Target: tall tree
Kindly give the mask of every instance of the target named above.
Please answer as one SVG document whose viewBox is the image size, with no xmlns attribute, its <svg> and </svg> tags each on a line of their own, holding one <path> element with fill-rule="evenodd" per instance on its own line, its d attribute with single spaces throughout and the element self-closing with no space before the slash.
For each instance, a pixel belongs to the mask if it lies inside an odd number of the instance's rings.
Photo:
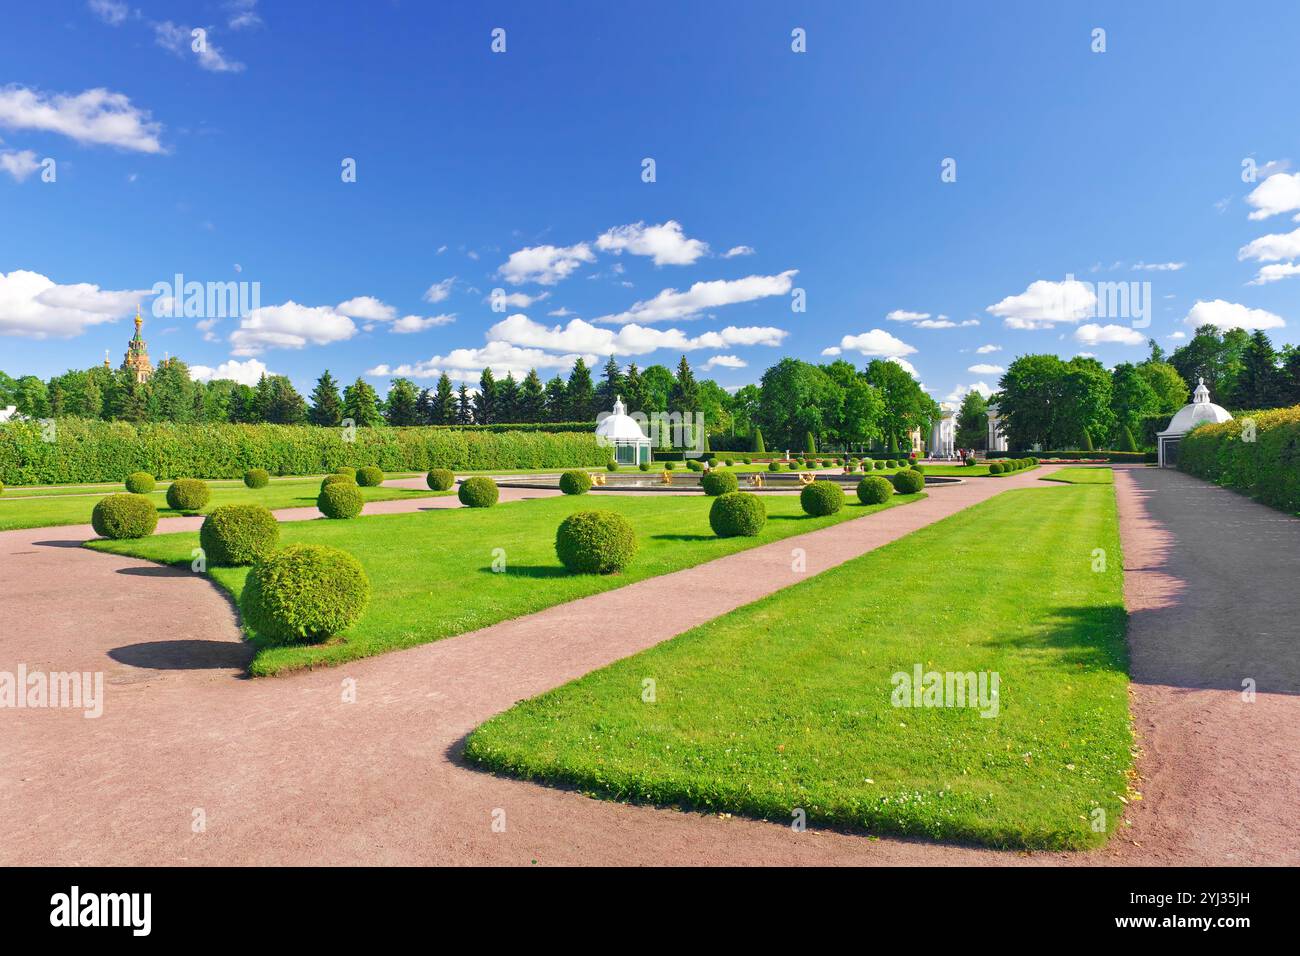
<svg viewBox="0 0 1300 956">
<path fill-rule="evenodd" d="M 498 399 L 497 420 L 504 423 L 519 422 L 519 385 L 513 375 L 513 371 L 508 370 L 506 378 L 499 384 L 498 393 Z"/>
<path fill-rule="evenodd" d="M 433 424 L 442 425 L 449 425 L 457 423 L 457 411 L 456 398 L 450 378 L 445 371 L 439 377 L 436 386 L 431 419 Z"/>
<path fill-rule="evenodd" d="M 288 378 L 282 375 L 263 377 L 267 384 L 265 396 L 259 398 L 259 405 L 264 421 L 276 424 L 301 424 L 306 420 L 307 410 L 306 403 Z"/>
<path fill-rule="evenodd" d="M 434 424 L 434 407 L 435 397 L 433 391 L 428 388 L 420 389 L 416 403 L 415 412 L 416 424 L 424 426 Z"/>
<path fill-rule="evenodd" d="M 318 379 L 311 395 L 311 406 L 308 419 L 312 424 L 325 427 L 335 427 L 339 425 L 343 416 L 343 406 L 338 389 L 338 384 L 327 368 Z"/>
<path fill-rule="evenodd" d="M 1275 407 L 1281 403 L 1284 390 L 1282 376 L 1278 368 L 1277 354 L 1267 334 L 1262 330 L 1255 330 L 1250 336 L 1248 344 L 1243 352 L 1241 368 L 1234 384 L 1234 389 L 1230 401 L 1237 407 L 1243 409 L 1265 409 Z"/>
<path fill-rule="evenodd" d="M 569 421 L 593 421 L 596 413 L 594 387 L 590 371 L 580 356 L 575 362 L 566 386 Z"/>
<path fill-rule="evenodd" d="M 955 445 L 964 449 L 984 449 L 987 444 L 988 422 L 987 401 L 980 392 L 972 390 L 964 396 L 956 419 Z"/>
<path fill-rule="evenodd" d="M 629 364 L 627 371 L 622 380 L 622 393 L 629 413 L 636 412 L 647 414 L 645 390 L 641 374 L 635 362 Z"/>
<path fill-rule="evenodd" d="M 391 426 L 409 426 L 417 423 L 417 404 L 419 397 L 417 389 L 409 379 L 399 377 L 391 381 L 385 405 L 385 418 Z"/>
<path fill-rule="evenodd" d="M 545 421 L 552 423 L 566 421 L 569 411 L 569 404 L 566 384 L 560 376 L 556 375 L 546 383 L 545 392 Z"/>
<path fill-rule="evenodd" d="M 942 413 L 936 402 L 920 388 L 920 384 L 909 372 L 896 362 L 889 360 L 872 360 L 864 371 L 865 380 L 878 391 L 881 402 L 880 432 L 891 449 L 911 447 L 910 432 L 915 428 L 926 434 Z"/>
<path fill-rule="evenodd" d="M 373 427 L 379 425 L 383 420 L 380 412 L 378 396 L 373 387 L 359 377 L 343 391 L 343 417 L 351 420 L 356 427 Z"/>
<path fill-rule="evenodd" d="M 1188 403 L 1190 392 L 1184 379 L 1172 365 L 1162 361 L 1147 361 L 1136 367 L 1155 395 L 1157 400 L 1156 413 L 1171 415 Z"/>
<path fill-rule="evenodd" d="M 478 391 L 474 398 L 474 420 L 476 424 L 484 425 L 493 423 L 497 421 L 498 403 L 498 387 L 491 368 L 487 366 L 481 373 Z"/>
<path fill-rule="evenodd" d="M 177 358 L 169 358 L 158 364 L 148 383 L 148 404 L 150 421 L 185 423 L 192 420 L 193 410 L 193 387 L 187 366 Z"/>
<path fill-rule="evenodd" d="M 624 377 L 612 354 L 608 359 L 602 373 L 602 379 L 596 389 L 595 403 L 598 411 L 611 411 L 617 396 L 624 392 Z"/>
<path fill-rule="evenodd" d="M 456 424 L 467 425 L 474 423 L 473 412 L 473 405 L 471 396 L 466 385 L 463 383 L 459 386 L 456 413 Z"/>
<path fill-rule="evenodd" d="M 519 413 L 518 417 L 519 421 L 527 423 L 536 423 L 544 421 L 546 401 L 545 388 L 536 370 L 531 368 L 520 387 L 518 406 Z"/>
<path fill-rule="evenodd" d="M 641 377 L 645 399 L 643 410 L 647 413 L 668 411 L 674 382 L 673 372 L 661 364 L 652 364 L 644 370 Z"/>
</svg>

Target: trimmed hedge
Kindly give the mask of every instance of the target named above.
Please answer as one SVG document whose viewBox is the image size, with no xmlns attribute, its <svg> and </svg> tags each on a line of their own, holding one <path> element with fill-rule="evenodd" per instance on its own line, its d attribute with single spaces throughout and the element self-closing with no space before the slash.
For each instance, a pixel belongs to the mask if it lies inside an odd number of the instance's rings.
<svg viewBox="0 0 1300 956">
<path fill-rule="evenodd" d="M 729 493 L 738 491 L 739 487 L 738 477 L 732 472 L 728 471 L 712 471 L 702 477 L 700 484 L 705 494 L 714 497 Z"/>
<path fill-rule="evenodd" d="M 1068 451 L 997 452 L 1000 458 L 1015 460 L 1024 459 L 1033 457 L 1040 461 L 1044 459 L 1079 460 L 1101 460 L 1110 463 L 1154 463 L 1159 459 L 1155 452 L 1127 452 L 1108 450 L 1082 451 L 1077 450 Z"/>
<path fill-rule="evenodd" d="M 631 561 L 638 547 L 634 530 L 626 518 L 616 512 L 604 511 L 581 511 L 568 516 L 558 527 L 556 537 L 556 553 L 562 563 L 570 572 L 608 574 L 623 570 Z"/>
<path fill-rule="evenodd" d="M 914 494 L 923 490 L 925 482 L 924 476 L 920 473 L 913 469 L 907 469 L 898 472 L 891 477 L 895 490 L 901 494 Z"/>
<path fill-rule="evenodd" d="M 476 508 L 483 508 L 495 505 L 499 497 L 499 488 L 492 479 L 485 476 L 476 476 L 463 481 L 459 489 L 458 494 L 460 502 L 467 507 Z"/>
<path fill-rule="evenodd" d="M 325 517 L 332 519 L 350 519 L 360 516 L 365 500 L 359 486 L 350 480 L 344 479 L 324 485 L 318 497 L 317 507 Z"/>
<path fill-rule="evenodd" d="M 861 503 L 865 505 L 872 505 L 886 503 L 894 494 L 894 486 L 886 477 L 873 475 L 863 478 L 859 483 L 856 490 L 857 495 Z"/>
<path fill-rule="evenodd" d="M 563 473 L 559 480 L 560 490 L 567 495 L 581 495 L 587 493 L 593 485 L 593 480 L 589 472 L 578 470 L 571 470 Z"/>
<path fill-rule="evenodd" d="M 384 480 L 384 472 L 379 468 L 375 466 L 367 466 L 359 469 L 356 473 L 356 481 L 359 486 L 368 487 L 375 487 L 380 485 Z"/>
<path fill-rule="evenodd" d="M 247 577 L 239 605 L 244 619 L 259 638 L 275 643 L 316 643 L 344 631 L 360 618 L 370 599 L 370 583 L 359 561 L 347 552 L 328 546 L 296 544 L 287 546 L 255 564 Z"/>
<path fill-rule="evenodd" d="M 451 489 L 455 484 L 455 476 L 453 472 L 447 469 L 431 469 L 426 476 L 426 483 L 431 490 L 438 491 L 446 491 Z"/>
<path fill-rule="evenodd" d="M 1200 425 L 1182 439 L 1178 451 L 1178 467 L 1182 471 L 1253 496 L 1263 503 L 1291 514 L 1300 513 L 1300 404 L 1294 407 L 1247 414 L 1228 423 Z M 1242 440 L 1248 422 L 1253 423 L 1254 441 Z"/>
<path fill-rule="evenodd" d="M 153 475 L 143 471 L 137 471 L 128 475 L 124 483 L 128 492 L 134 494 L 149 494 L 155 490 L 156 483 Z"/>
<path fill-rule="evenodd" d="M 732 492 L 717 497 L 710 508 L 709 521 L 712 529 L 718 537 L 755 536 L 760 533 L 766 522 L 766 512 L 764 504 L 757 494 L 745 492 Z"/>
<path fill-rule="evenodd" d="M 270 476 L 267 470 L 260 468 L 253 468 L 245 472 L 244 479 L 245 486 L 251 489 L 258 489 L 266 487 L 269 483 Z"/>
<path fill-rule="evenodd" d="M 342 473 L 335 473 L 326 476 L 322 479 L 321 486 L 322 491 L 329 486 L 338 483 L 351 484 L 356 485 L 355 479 L 350 475 Z"/>
<path fill-rule="evenodd" d="M 180 511 L 199 511 L 206 505 L 211 496 L 209 486 L 201 480 L 189 478 L 181 478 L 173 482 L 168 488 L 166 494 L 166 501 L 169 508 Z"/>
<path fill-rule="evenodd" d="M 70 418 L 60 419 L 55 442 L 43 441 L 40 422 L 10 422 L 0 426 L 0 480 L 8 485 L 113 482 L 134 471 L 144 471 L 164 479 L 189 476 L 207 479 L 241 478 L 249 468 L 261 467 L 276 475 L 311 475 L 329 473 L 344 465 L 375 465 L 386 472 L 425 471 L 436 466 L 458 470 L 601 467 L 609 458 L 608 448 L 597 445 L 591 423 L 584 424 L 585 433 L 566 433 L 556 426 L 534 431 L 525 426 L 505 431 L 430 426 L 357 428 L 354 441 L 345 441 L 343 429 L 311 426 L 105 422 Z"/>
<path fill-rule="evenodd" d="M 806 513 L 812 516 L 825 516 L 837 513 L 842 508 L 845 498 L 843 492 L 837 483 L 823 480 L 817 480 L 803 487 L 800 496 L 801 506 Z"/>
<path fill-rule="evenodd" d="M 249 565 L 273 552 L 279 544 L 280 526 L 270 510 L 260 505 L 220 505 L 206 517 L 200 529 L 200 545 L 209 564 L 227 566 Z"/>
<path fill-rule="evenodd" d="M 158 519 L 157 509 L 151 500 L 138 494 L 120 493 L 104 497 L 96 504 L 92 512 L 92 525 L 96 533 L 102 537 L 116 540 L 146 537 L 154 532 Z"/>
</svg>

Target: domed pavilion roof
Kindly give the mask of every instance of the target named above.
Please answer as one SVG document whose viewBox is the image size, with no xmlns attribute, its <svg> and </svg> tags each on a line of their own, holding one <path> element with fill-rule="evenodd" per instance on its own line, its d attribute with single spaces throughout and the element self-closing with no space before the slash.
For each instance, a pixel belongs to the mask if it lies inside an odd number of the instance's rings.
<svg viewBox="0 0 1300 956">
<path fill-rule="evenodd" d="M 638 422 L 627 414 L 626 407 L 620 396 L 617 396 L 612 412 L 601 419 L 597 425 L 595 433 L 597 437 L 613 441 L 650 442 L 643 432 Z"/>
<path fill-rule="evenodd" d="M 1224 408 L 1211 402 L 1209 392 L 1202 378 L 1198 380 L 1198 386 L 1194 393 L 1192 403 L 1187 404 L 1174 415 L 1168 427 L 1159 434 L 1166 435 L 1180 435 L 1188 432 L 1198 425 L 1208 423 L 1219 423 L 1232 420 L 1232 415 Z"/>
</svg>

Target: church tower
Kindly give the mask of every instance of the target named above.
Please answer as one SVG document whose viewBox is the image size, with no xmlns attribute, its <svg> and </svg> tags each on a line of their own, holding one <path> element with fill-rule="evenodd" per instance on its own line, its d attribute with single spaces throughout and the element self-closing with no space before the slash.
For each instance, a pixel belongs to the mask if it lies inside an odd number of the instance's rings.
<svg viewBox="0 0 1300 956">
<path fill-rule="evenodd" d="M 136 381 L 142 383 L 147 382 L 151 375 L 153 370 L 147 351 L 147 346 L 141 335 L 143 321 L 138 308 L 134 322 L 135 326 L 135 332 L 133 337 L 130 341 L 121 368 L 134 374 Z"/>
</svg>

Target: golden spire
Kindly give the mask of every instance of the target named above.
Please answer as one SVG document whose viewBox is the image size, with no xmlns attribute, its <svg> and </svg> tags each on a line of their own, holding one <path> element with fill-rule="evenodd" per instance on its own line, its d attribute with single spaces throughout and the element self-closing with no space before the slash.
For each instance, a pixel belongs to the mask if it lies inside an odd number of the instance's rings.
<svg viewBox="0 0 1300 956">
<path fill-rule="evenodd" d="M 137 335 L 140 331 L 142 326 L 142 319 L 139 306 L 137 303 L 137 313 L 134 322 Z"/>
</svg>

